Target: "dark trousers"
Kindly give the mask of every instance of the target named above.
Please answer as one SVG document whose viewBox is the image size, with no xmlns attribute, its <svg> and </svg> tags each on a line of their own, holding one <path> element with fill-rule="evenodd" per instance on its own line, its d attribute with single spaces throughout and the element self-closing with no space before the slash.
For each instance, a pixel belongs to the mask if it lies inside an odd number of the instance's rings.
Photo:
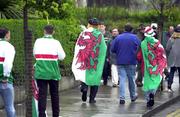
<svg viewBox="0 0 180 117">
<path fill-rule="evenodd" d="M 143 78 L 141 68 L 141 64 L 139 62 L 137 65 L 137 74 L 138 72 L 137 77 L 136 79 L 137 81 L 142 83 Z"/>
<path fill-rule="evenodd" d="M 107 61 L 105 61 L 103 71 L 102 78 L 103 76 L 103 84 L 106 85 L 107 85 L 108 77 L 109 76 L 111 75 L 110 70 L 111 72 L 111 66 L 109 62 Z"/>
<path fill-rule="evenodd" d="M 90 99 L 91 100 L 95 100 L 96 95 L 98 90 L 98 86 L 90 86 L 90 97 L 89 95 Z M 81 92 L 87 92 L 88 90 L 88 85 L 86 85 L 86 84 L 82 82 L 81 85 Z"/>
<path fill-rule="evenodd" d="M 53 117 L 58 117 L 59 115 L 59 97 L 58 88 L 59 84 L 58 86 L 58 81 L 52 80 L 37 80 L 37 83 L 39 90 L 38 105 L 39 117 L 46 117 L 45 110 L 46 112 L 47 96 L 47 91 L 48 85 L 49 83 L 49 87 L 51 98 L 52 109 Z"/>
<path fill-rule="evenodd" d="M 168 79 L 168 88 L 171 88 L 171 86 L 173 82 L 174 74 L 176 70 L 178 70 L 179 78 L 179 84 L 180 82 L 180 67 L 171 67 L 170 70 L 169 78 Z"/>
</svg>

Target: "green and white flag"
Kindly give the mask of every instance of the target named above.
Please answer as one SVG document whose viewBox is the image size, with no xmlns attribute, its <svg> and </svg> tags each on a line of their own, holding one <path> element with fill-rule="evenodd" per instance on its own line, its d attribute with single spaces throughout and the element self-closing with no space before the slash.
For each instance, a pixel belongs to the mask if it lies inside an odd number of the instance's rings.
<svg viewBox="0 0 180 117">
<path fill-rule="evenodd" d="M 32 79 L 32 90 L 33 94 L 32 101 L 32 107 L 33 113 L 32 114 L 33 116 L 31 117 L 38 117 L 38 90 L 37 83 L 35 79 Z"/>
<path fill-rule="evenodd" d="M 76 80 L 79 80 L 91 86 L 96 85 L 100 85 L 101 78 L 104 64 L 106 54 L 106 50 L 107 48 L 105 43 L 104 38 L 101 32 L 97 29 L 93 28 L 88 28 L 90 29 L 85 29 L 80 35 L 76 43 L 75 48 L 74 56 L 72 66 L 72 70 L 74 74 Z"/>
</svg>

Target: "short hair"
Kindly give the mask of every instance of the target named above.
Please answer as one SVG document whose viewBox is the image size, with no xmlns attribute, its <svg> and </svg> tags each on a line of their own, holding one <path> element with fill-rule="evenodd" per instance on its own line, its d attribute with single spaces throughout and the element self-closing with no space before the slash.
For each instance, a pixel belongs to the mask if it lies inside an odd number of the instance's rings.
<svg viewBox="0 0 180 117">
<path fill-rule="evenodd" d="M 47 34 L 53 34 L 54 28 L 52 25 L 47 25 L 44 27 L 44 31 L 45 30 Z"/>
<path fill-rule="evenodd" d="M 97 26 L 97 24 L 98 26 L 100 22 L 99 21 L 97 18 L 91 18 L 93 19 L 89 19 L 88 22 L 89 24 Z"/>
<path fill-rule="evenodd" d="M 124 26 L 124 30 L 128 32 L 130 32 L 134 29 L 133 28 L 130 23 L 128 23 Z"/>
<path fill-rule="evenodd" d="M 0 38 L 5 38 L 6 34 L 10 31 L 6 28 L 0 28 Z"/>
</svg>

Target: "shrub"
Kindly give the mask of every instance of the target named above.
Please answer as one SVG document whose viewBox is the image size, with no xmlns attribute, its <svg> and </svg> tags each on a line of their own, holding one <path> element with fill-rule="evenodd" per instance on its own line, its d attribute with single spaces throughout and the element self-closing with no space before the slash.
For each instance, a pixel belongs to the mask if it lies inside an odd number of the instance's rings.
<svg viewBox="0 0 180 117">
<path fill-rule="evenodd" d="M 73 55 L 75 42 L 80 31 L 79 25 L 76 20 L 72 19 L 68 19 L 66 20 L 50 20 L 50 25 L 51 23 L 54 27 L 55 25 L 55 31 L 54 38 L 60 41 L 64 50 L 66 54 L 66 57 L 64 61 L 62 62 L 60 62 L 60 64 L 62 75 L 71 75 L 71 63 Z M 11 30 L 11 42 L 15 47 L 16 51 L 16 55 L 14 63 L 13 72 L 16 78 L 20 79 L 20 80 L 24 78 L 24 48 L 23 29 L 23 21 L 21 20 L 0 20 L 0 27 L 5 27 Z M 39 38 L 43 36 L 43 28 L 47 23 L 47 21 L 45 20 L 30 20 L 29 23 L 29 29 L 32 31 L 33 35 L 33 41 L 34 43 L 35 39 Z"/>
</svg>

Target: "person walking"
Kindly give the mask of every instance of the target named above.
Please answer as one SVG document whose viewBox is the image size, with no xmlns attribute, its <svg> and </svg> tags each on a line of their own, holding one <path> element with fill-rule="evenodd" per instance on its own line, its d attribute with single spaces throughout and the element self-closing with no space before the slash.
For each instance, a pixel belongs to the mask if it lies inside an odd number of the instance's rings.
<svg viewBox="0 0 180 117">
<path fill-rule="evenodd" d="M 98 19 L 94 18 L 93 19 L 89 19 L 87 29 L 80 33 L 79 37 L 76 42 L 74 56 L 72 66 L 72 71 L 75 77 L 75 79 L 81 81 L 81 88 L 82 96 L 82 100 L 84 103 L 87 99 L 88 86 L 90 86 L 90 90 L 89 103 L 96 103 L 96 101 L 95 99 L 98 89 L 99 84 L 100 86 L 103 69 L 106 53 L 106 49 L 107 49 L 104 37 L 100 31 L 99 32 L 98 26 L 99 22 Z"/>
<path fill-rule="evenodd" d="M 139 60 L 138 59 L 137 69 L 136 67 L 137 71 L 137 77 L 135 81 L 137 86 L 138 87 L 142 87 L 143 85 L 142 80 L 143 82 L 143 76 L 142 69 L 144 69 L 143 64 L 144 66 L 143 62 L 143 58 L 141 59 L 139 59 L 139 56 L 143 55 L 141 54 L 142 52 L 141 53 L 141 48 L 139 48 L 138 52 L 137 57 Z M 138 30 L 137 31 L 137 35 L 138 37 L 141 41 L 142 42 L 145 36 L 144 35 L 144 28 L 145 28 L 144 24 L 140 24 Z"/>
<path fill-rule="evenodd" d="M 112 85 L 113 87 L 117 87 L 119 83 L 117 82 L 119 81 L 118 76 L 117 62 L 116 58 L 117 58 L 115 53 L 112 53 L 110 49 L 112 44 L 112 42 L 119 34 L 119 32 L 117 28 L 113 28 L 112 31 L 112 39 L 108 45 L 107 47 L 108 49 L 107 50 L 110 55 L 109 54 L 110 58 L 109 57 L 110 61 L 109 59 L 111 66 L 111 71 Z"/>
<path fill-rule="evenodd" d="M 10 32 L 9 30 L 4 28 L 0 28 L 0 94 L 4 103 L 5 108 L 7 117 L 14 117 L 16 116 L 15 112 L 14 103 L 14 96 L 13 77 L 11 73 L 12 71 L 13 63 L 15 55 L 15 49 L 13 45 L 9 43 L 10 39 Z"/>
<path fill-rule="evenodd" d="M 165 69 L 167 61 L 166 62 L 166 57 L 164 49 L 159 40 L 158 40 L 154 37 L 155 35 L 154 29 L 149 26 L 147 26 L 144 31 L 145 39 L 142 41 L 141 46 L 142 53 L 144 62 L 144 82 L 143 89 L 145 93 L 145 97 L 147 101 L 147 107 L 152 107 L 154 104 L 154 96 L 161 82 L 164 69 Z"/>
<path fill-rule="evenodd" d="M 65 53 L 59 41 L 54 39 L 52 35 L 54 34 L 54 27 L 51 25 L 46 25 L 44 28 L 44 37 L 40 38 L 36 40 L 34 45 L 33 52 L 35 59 L 36 59 L 34 75 L 35 80 L 36 78 L 38 88 L 39 90 L 38 105 L 39 117 L 46 117 L 45 110 L 46 110 L 47 98 L 47 90 L 49 84 L 51 98 L 52 110 L 52 117 L 59 117 L 60 110 L 59 107 L 59 95 L 58 91 L 59 87 L 59 81 L 61 78 L 58 61 L 59 60 L 57 59 L 62 60 L 65 58 Z"/>
<path fill-rule="evenodd" d="M 105 43 L 106 41 L 107 49 L 106 56 L 104 66 L 102 75 L 103 81 L 103 85 L 107 85 L 108 83 L 108 79 L 111 75 L 111 69 L 110 60 L 109 62 L 110 57 L 108 45 L 110 44 L 111 38 L 111 34 L 108 30 L 107 32 L 106 25 L 105 26 L 104 22 L 100 21 L 99 24 L 98 28 L 103 35 L 104 37 Z"/>
<path fill-rule="evenodd" d="M 170 66 L 170 72 L 168 80 L 168 91 L 170 92 L 174 91 L 172 89 L 173 80 L 175 71 L 178 70 L 179 76 L 179 85 L 180 83 L 180 54 L 179 56 L 180 50 L 180 26 L 177 26 L 175 29 L 173 34 L 169 40 L 168 40 L 166 48 L 167 52 L 168 60 L 168 66 Z"/>
<path fill-rule="evenodd" d="M 112 44 L 111 51 L 117 55 L 117 61 L 119 78 L 120 86 L 119 85 L 120 100 L 120 104 L 125 104 L 125 94 L 126 82 L 126 78 L 128 78 L 128 82 L 130 95 L 131 101 L 134 102 L 137 98 L 135 84 L 135 76 L 137 60 L 136 59 L 136 54 L 138 49 L 140 45 L 140 41 L 136 35 L 132 33 L 131 33 L 133 28 L 132 27 L 130 24 L 126 24 L 124 27 L 125 32 L 117 36 L 115 40 L 114 40 Z"/>
</svg>

